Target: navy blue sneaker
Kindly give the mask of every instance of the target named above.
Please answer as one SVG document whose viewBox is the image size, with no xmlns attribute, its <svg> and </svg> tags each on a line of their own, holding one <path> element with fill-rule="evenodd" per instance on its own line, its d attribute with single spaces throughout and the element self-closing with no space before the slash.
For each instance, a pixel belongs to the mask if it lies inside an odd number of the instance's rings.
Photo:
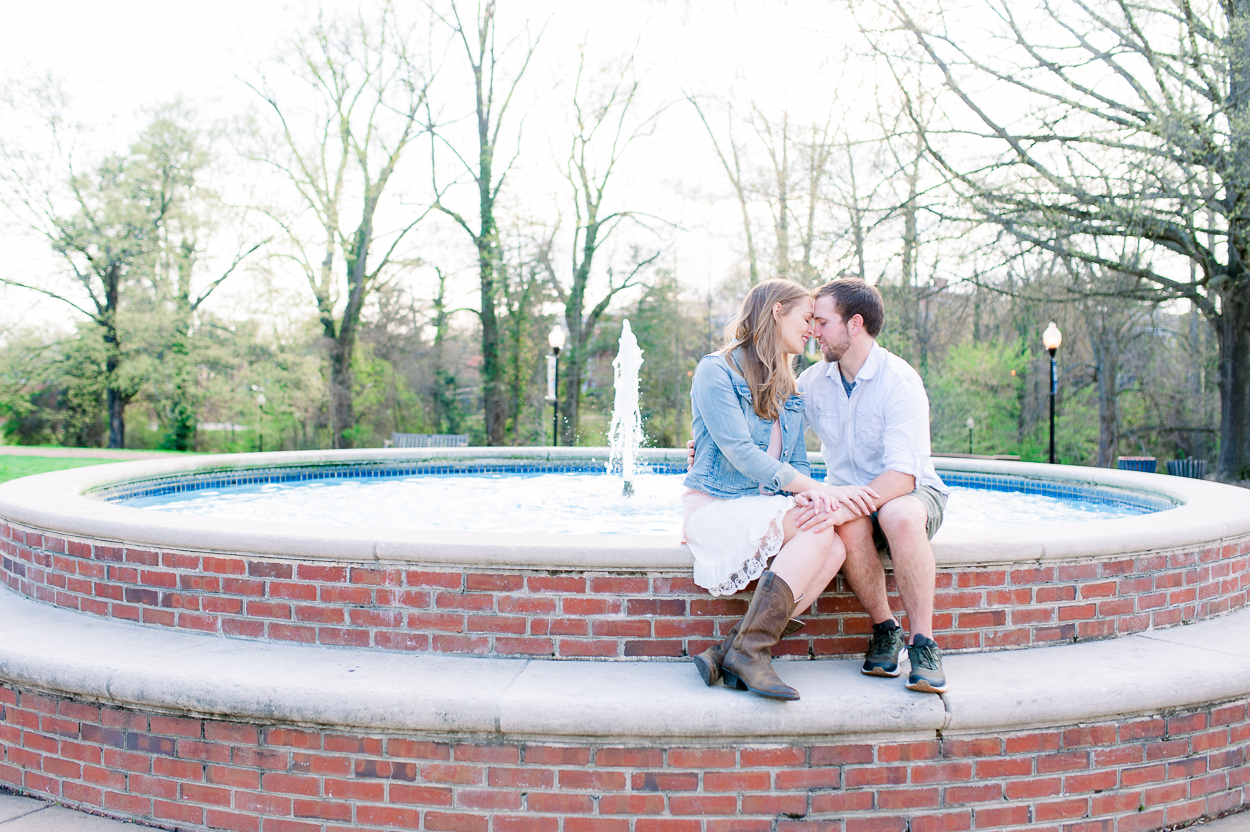
<svg viewBox="0 0 1250 832">
<path fill-rule="evenodd" d="M 911 669 L 906 687 L 912 690 L 930 693 L 941 693 L 947 691 L 947 684 L 943 669 L 940 648 L 936 642 L 922 635 L 914 635 L 912 644 L 907 647 Z"/>
<path fill-rule="evenodd" d="M 873 625 L 873 632 L 861 671 L 863 674 L 886 677 L 895 677 L 899 675 L 898 657 L 904 646 L 903 631 L 893 619 Z"/>
</svg>

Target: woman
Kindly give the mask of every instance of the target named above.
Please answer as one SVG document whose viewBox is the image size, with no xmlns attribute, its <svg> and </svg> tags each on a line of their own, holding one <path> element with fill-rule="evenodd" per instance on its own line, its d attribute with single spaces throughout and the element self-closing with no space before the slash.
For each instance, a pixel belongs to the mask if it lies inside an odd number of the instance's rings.
<svg viewBox="0 0 1250 832">
<path fill-rule="evenodd" d="M 770 649 L 791 625 L 791 617 L 809 608 L 841 567 L 846 553 L 835 530 L 801 531 L 793 521 L 800 508 L 814 504 L 821 512 L 838 513 L 843 521 L 870 511 L 870 488 L 830 487 L 811 479 L 804 441 L 803 403 L 790 362 L 811 336 L 812 300 L 810 293 L 797 283 L 776 278 L 753 286 L 726 330 L 726 346 L 699 362 L 692 383 L 695 458 L 686 479 L 684 536 L 695 558 L 694 581 L 715 595 L 733 594 L 758 578 L 757 589 L 744 618 L 723 641 L 693 659 L 708 686 L 723 675 L 726 684 L 775 699 L 796 700 L 799 692 L 783 683 L 772 668 Z"/>
</svg>

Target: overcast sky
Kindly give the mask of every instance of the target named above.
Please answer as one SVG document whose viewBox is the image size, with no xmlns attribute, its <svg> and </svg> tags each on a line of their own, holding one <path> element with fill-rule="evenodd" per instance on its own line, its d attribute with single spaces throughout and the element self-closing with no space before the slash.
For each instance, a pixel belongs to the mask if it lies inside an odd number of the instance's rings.
<svg viewBox="0 0 1250 832">
<path fill-rule="evenodd" d="M 669 222 L 666 257 L 685 285 L 697 290 L 720 281 L 738 259 L 739 222 L 726 179 L 710 152 L 707 135 L 682 97 L 685 91 L 755 101 L 775 115 L 786 109 L 796 122 L 824 119 L 836 97 L 842 105 L 870 93 L 871 79 L 856 73 L 862 66 L 845 60 L 854 27 L 841 4 L 820 0 L 671 0 L 615 0 L 609 3 L 584 0 L 500 0 L 504 27 L 526 20 L 549 27 L 520 103 L 527 112 L 525 155 L 511 200 L 549 206 L 559 188 L 553 163 L 563 139 L 556 123 L 565 100 L 551 95 L 575 67 L 577 44 L 585 40 L 604 61 L 636 50 L 637 62 L 646 72 L 646 105 L 655 109 L 673 102 L 655 135 L 638 147 L 617 187 L 618 205 L 654 212 Z M 92 126 L 97 144 L 121 152 L 144 123 L 146 107 L 181 96 L 215 118 L 238 116 L 257 101 L 240 79 L 251 77 L 309 17 L 309 5 L 270 0 L 218 0 L 212 3 L 174 3 L 164 0 L 45 0 L 39 3 L 8 4 L 0 34 L 0 78 L 20 78 L 49 72 L 62 79 L 76 103 L 75 115 Z M 66 318 L 63 308 L 8 288 L 4 293 L 8 321 L 32 317 Z M 47 262 L 39 245 L 17 241 L 10 232 L 6 240 L 8 267 L 30 272 Z M 358 3 L 328 0 L 322 6 L 331 11 L 353 11 Z M 246 305 L 237 291 L 220 302 Z M 453 247 L 468 242 L 452 237 L 445 244 Z"/>
</svg>

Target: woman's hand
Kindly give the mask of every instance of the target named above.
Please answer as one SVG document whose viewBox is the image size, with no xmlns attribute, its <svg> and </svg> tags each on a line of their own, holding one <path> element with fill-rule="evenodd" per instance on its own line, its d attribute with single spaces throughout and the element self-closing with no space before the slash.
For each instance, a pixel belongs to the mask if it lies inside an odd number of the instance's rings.
<svg viewBox="0 0 1250 832">
<path fill-rule="evenodd" d="M 797 505 L 803 509 L 796 517 L 796 525 L 799 518 L 808 515 L 815 516 L 831 514 L 839 509 L 840 505 L 837 499 L 828 489 L 811 489 L 796 493 L 793 496 Z"/>
</svg>

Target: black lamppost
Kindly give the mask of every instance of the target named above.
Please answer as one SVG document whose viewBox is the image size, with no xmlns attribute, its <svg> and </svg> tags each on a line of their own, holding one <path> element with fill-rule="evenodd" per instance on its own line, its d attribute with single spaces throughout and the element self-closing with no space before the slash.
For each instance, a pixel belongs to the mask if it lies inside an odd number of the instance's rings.
<svg viewBox="0 0 1250 832">
<path fill-rule="evenodd" d="M 971 456 L 973 452 L 973 431 L 975 427 L 975 420 L 970 416 L 966 421 L 966 426 L 969 433 L 969 455 Z"/>
<path fill-rule="evenodd" d="M 553 446 L 558 446 L 558 356 L 566 341 L 564 330 L 557 323 L 549 333 L 548 340 L 553 353 L 548 358 L 548 399 L 553 405 Z"/>
<path fill-rule="evenodd" d="M 1062 342 L 1062 335 L 1055 322 L 1051 321 L 1042 336 L 1043 344 L 1050 355 L 1051 383 L 1050 396 L 1050 429 L 1049 460 L 1050 464 L 1055 464 L 1055 399 L 1057 391 L 1057 378 L 1056 353 Z"/>
</svg>

